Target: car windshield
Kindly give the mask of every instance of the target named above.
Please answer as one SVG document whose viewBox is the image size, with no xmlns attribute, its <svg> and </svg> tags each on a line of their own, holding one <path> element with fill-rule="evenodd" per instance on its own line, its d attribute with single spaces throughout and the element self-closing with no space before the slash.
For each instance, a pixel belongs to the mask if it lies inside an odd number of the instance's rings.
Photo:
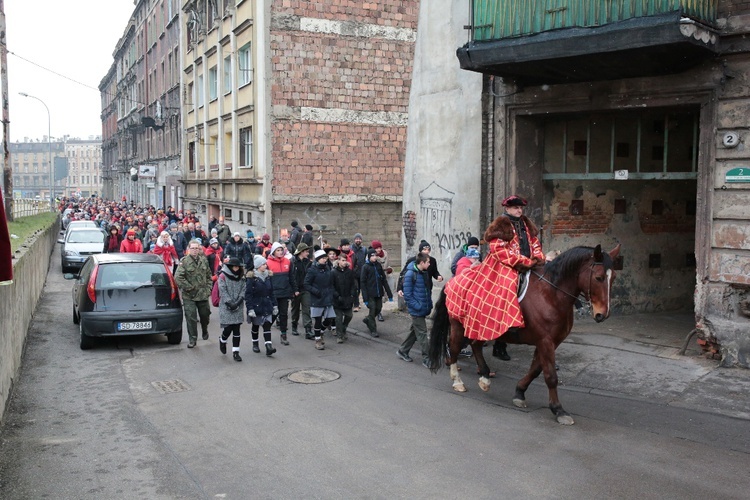
<svg viewBox="0 0 750 500">
<path fill-rule="evenodd" d="M 70 243 L 103 243 L 104 239 L 104 235 L 101 231 L 97 230 L 75 230 L 70 233 L 67 242 Z"/>
<path fill-rule="evenodd" d="M 98 273 L 99 275 L 98 288 L 134 288 L 146 286 L 170 286 L 170 282 L 164 265 L 160 263 L 151 263 L 131 262 L 129 263 L 120 262 L 116 263 L 100 264 Z"/>
</svg>

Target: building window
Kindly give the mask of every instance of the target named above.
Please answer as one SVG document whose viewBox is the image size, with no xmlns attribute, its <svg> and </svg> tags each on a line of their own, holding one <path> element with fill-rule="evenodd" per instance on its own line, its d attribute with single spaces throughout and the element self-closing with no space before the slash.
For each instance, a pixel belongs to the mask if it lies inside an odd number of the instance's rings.
<svg viewBox="0 0 750 500">
<path fill-rule="evenodd" d="M 224 209 L 224 216 L 225 220 L 232 220 L 232 209 Z"/>
<path fill-rule="evenodd" d="M 203 75 L 198 75 L 197 80 L 197 103 L 198 107 L 202 107 L 204 104 L 204 84 Z"/>
<path fill-rule="evenodd" d="M 214 66 L 209 69 L 208 76 L 209 101 L 215 100 L 218 96 L 218 71 L 217 66 Z"/>
<path fill-rule="evenodd" d="M 239 86 L 246 85 L 252 81 L 253 73 L 251 46 L 250 42 L 239 49 L 237 58 L 238 68 L 238 74 Z"/>
<path fill-rule="evenodd" d="M 253 154 L 252 127 L 247 127 L 239 130 L 240 139 L 239 164 L 240 168 L 253 168 Z"/>
<path fill-rule="evenodd" d="M 195 155 L 196 153 L 195 142 L 190 142 L 188 145 L 188 157 L 189 171 L 194 172 L 195 170 Z"/>
<path fill-rule="evenodd" d="M 232 89 L 231 66 L 231 55 L 229 55 L 223 59 L 223 75 L 222 79 L 223 83 L 223 93 L 227 94 L 231 93 Z"/>
</svg>

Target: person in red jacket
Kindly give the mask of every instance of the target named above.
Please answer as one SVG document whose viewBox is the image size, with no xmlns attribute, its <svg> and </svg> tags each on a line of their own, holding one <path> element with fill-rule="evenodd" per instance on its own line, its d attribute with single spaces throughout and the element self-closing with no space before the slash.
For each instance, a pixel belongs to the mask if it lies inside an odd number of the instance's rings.
<svg viewBox="0 0 750 500">
<path fill-rule="evenodd" d="M 169 232 L 165 231 L 162 231 L 153 250 L 152 250 L 154 254 L 161 256 L 162 259 L 167 267 L 174 272 L 178 259 L 177 253 Z"/>
<path fill-rule="evenodd" d="M 120 253 L 143 253 L 143 247 L 141 242 L 136 236 L 136 229 L 132 227 L 126 231 L 126 238 L 122 242 L 120 246 Z"/>
<path fill-rule="evenodd" d="M 219 243 L 219 240 L 215 238 L 211 238 L 208 247 L 203 250 L 208 260 L 209 266 L 215 281 L 218 273 L 223 263 L 223 250 Z"/>
</svg>

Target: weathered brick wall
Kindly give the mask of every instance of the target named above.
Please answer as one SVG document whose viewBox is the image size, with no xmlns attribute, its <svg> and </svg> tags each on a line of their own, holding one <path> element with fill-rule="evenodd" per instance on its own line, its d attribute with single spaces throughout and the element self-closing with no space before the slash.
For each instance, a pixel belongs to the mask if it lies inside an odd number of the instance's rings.
<svg viewBox="0 0 750 500">
<path fill-rule="evenodd" d="M 314 201 L 333 195 L 388 197 L 392 200 L 401 197 L 406 147 L 406 126 L 419 1 L 386 0 L 371 2 L 332 0 L 324 3 L 291 0 L 273 2 L 270 39 L 272 70 L 271 97 L 274 111 L 272 130 L 272 190 L 275 201 L 283 201 L 287 195 Z"/>
<path fill-rule="evenodd" d="M 328 0 L 324 2 L 312 2 L 308 0 L 283 0 L 277 3 L 274 7 L 278 13 L 306 17 L 343 21 L 349 21 L 411 28 L 416 30 L 419 4 L 417 1 L 389 0 L 372 1 L 352 0 Z"/>
<path fill-rule="evenodd" d="M 750 1 L 726 0 L 720 0 L 718 5 L 717 14 L 718 18 L 725 18 L 731 16 L 735 16 L 750 13 Z"/>
</svg>

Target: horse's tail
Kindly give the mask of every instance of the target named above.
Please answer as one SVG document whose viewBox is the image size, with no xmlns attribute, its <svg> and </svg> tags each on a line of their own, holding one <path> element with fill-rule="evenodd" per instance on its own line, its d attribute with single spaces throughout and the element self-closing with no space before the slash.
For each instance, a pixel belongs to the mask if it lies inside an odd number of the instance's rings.
<svg viewBox="0 0 750 500">
<path fill-rule="evenodd" d="M 435 312 L 433 318 L 433 325 L 430 333 L 428 354 L 431 370 L 434 374 L 443 366 L 443 362 L 446 354 L 446 348 L 450 331 L 450 320 L 446 303 L 446 293 L 444 287 L 435 306 Z"/>
</svg>

